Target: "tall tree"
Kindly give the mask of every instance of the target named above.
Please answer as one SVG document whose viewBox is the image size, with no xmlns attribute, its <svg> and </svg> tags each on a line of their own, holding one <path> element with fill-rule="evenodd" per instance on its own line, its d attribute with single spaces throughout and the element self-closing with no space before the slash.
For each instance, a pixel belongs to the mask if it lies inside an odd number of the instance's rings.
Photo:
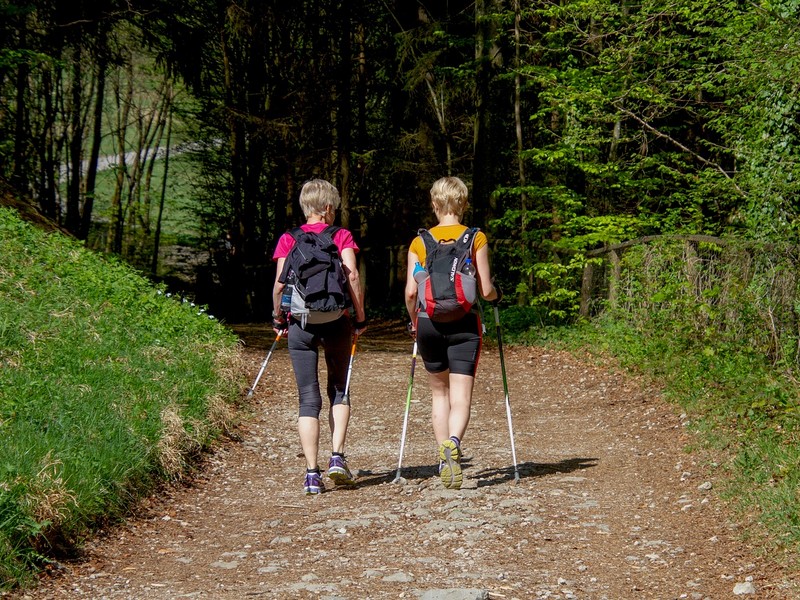
<svg viewBox="0 0 800 600">
<path fill-rule="evenodd" d="M 501 0 L 475 0 L 475 98 L 472 201 L 475 207 L 474 212 L 480 224 L 495 216 L 496 206 L 492 206 L 492 198 L 496 182 L 494 178 L 496 174 L 495 163 L 497 152 L 494 136 L 494 119 L 501 117 L 491 107 L 493 96 L 492 91 L 498 68 L 502 65 L 503 57 L 497 41 L 497 24 L 495 15 L 500 14 Z"/>
</svg>

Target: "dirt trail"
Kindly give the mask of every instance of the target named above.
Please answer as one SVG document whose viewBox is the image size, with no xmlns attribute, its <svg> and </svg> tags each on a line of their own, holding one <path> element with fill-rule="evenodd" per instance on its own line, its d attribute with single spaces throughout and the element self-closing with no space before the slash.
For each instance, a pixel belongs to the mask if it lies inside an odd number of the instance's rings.
<svg viewBox="0 0 800 600">
<path fill-rule="evenodd" d="M 353 410 L 347 458 L 360 477 L 357 489 L 335 489 L 326 478 L 327 492 L 315 498 L 302 495 L 303 468 L 295 426 L 297 400 L 285 345 L 276 350 L 255 396 L 256 416 L 241 427 L 239 442 L 225 441 L 209 458 L 203 471 L 190 483 L 151 501 L 136 518 L 88 543 L 83 561 L 67 564 L 24 597 L 32 599 L 67 598 L 321 598 L 332 599 L 421 598 L 432 600 L 479 598 L 658 599 L 796 598 L 787 576 L 760 558 L 744 543 L 695 456 L 682 450 L 692 440 L 675 409 L 630 379 L 585 364 L 567 355 L 529 347 L 505 349 L 520 479 L 515 485 L 497 348 L 485 346 L 476 383 L 473 417 L 464 444 L 465 485 L 460 491 L 443 489 L 435 474 L 435 451 L 429 421 L 429 396 L 423 368 L 417 367 L 403 469 L 406 485 L 394 484 L 410 366 L 410 344 L 399 325 L 389 328 L 373 327 L 358 345 L 351 394 Z M 251 381 L 273 338 L 263 327 L 241 328 Z"/>
</svg>

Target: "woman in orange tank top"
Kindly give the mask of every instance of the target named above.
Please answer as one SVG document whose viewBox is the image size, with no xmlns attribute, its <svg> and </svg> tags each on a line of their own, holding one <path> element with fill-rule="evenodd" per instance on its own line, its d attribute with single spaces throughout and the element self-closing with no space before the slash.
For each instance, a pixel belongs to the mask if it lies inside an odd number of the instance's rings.
<svg viewBox="0 0 800 600">
<path fill-rule="evenodd" d="M 461 464 L 462 451 L 461 446 L 470 418 L 473 386 L 482 340 L 482 328 L 479 315 L 473 310 L 454 320 L 444 322 L 432 319 L 420 306 L 424 299 L 419 297 L 420 286 L 414 276 L 415 265 L 426 266 L 428 251 L 422 238 L 418 235 L 409 246 L 405 303 L 411 321 L 410 329 L 416 340 L 427 373 L 432 396 L 432 426 L 438 450 L 439 474 L 444 487 L 460 489 L 463 479 Z M 467 206 L 468 191 L 466 186 L 458 177 L 445 177 L 436 181 L 431 188 L 431 205 L 439 223 L 429 231 L 439 243 L 449 240 L 457 240 L 469 230 L 461 221 Z M 473 237 L 471 261 L 476 270 L 477 290 L 484 299 L 490 302 L 498 302 L 501 296 L 499 290 L 493 285 L 490 270 L 487 237 L 478 230 Z"/>
</svg>

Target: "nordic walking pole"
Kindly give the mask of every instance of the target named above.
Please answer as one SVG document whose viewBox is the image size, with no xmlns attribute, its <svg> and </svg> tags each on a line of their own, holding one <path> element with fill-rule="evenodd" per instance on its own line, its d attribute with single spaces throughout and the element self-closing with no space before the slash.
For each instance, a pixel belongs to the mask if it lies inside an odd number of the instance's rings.
<svg viewBox="0 0 800 600">
<path fill-rule="evenodd" d="M 342 404 L 348 406 L 350 405 L 349 398 L 349 393 L 351 377 L 355 353 L 356 353 L 356 347 L 358 338 L 358 334 L 354 332 L 353 337 L 353 341 L 350 356 L 348 369 L 344 393 L 342 399 Z"/>
<path fill-rule="evenodd" d="M 414 374 L 417 355 L 417 342 L 415 338 L 412 353 L 412 359 L 405 410 L 399 455 L 399 460 L 396 475 L 392 483 L 398 483 L 402 480 L 400 475 L 408 422 L 412 393 Z"/>
<path fill-rule="evenodd" d="M 498 346 L 505 397 L 505 401 L 507 416 L 509 432 L 511 443 L 512 457 L 514 464 L 514 478 L 517 483 L 520 481 L 516 455 L 513 428 L 511 411 L 504 358 L 502 342 L 502 337 L 499 316 L 499 312 L 496 303 L 493 308 L 497 333 Z"/>
<path fill-rule="evenodd" d="M 248 391 L 247 396 L 249 399 L 253 395 L 257 385 L 266 368 L 271 356 L 277 345 L 285 330 L 280 330 L 277 335 L 264 361 L 261 366 L 256 378 L 251 386 Z"/>
</svg>

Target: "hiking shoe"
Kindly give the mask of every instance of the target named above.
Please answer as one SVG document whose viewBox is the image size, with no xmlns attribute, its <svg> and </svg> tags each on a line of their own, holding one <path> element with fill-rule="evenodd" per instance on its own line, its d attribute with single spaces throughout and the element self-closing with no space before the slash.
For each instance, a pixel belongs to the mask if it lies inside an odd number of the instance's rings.
<svg viewBox="0 0 800 600">
<path fill-rule="evenodd" d="M 304 490 L 306 495 L 316 495 L 322 493 L 324 490 L 321 473 L 317 471 L 314 472 L 307 472 L 304 481 Z"/>
<path fill-rule="evenodd" d="M 439 474 L 442 482 L 445 487 L 451 489 L 460 489 L 463 480 L 462 471 L 460 464 L 461 456 L 461 452 L 460 445 L 452 439 L 448 439 L 439 446 L 440 470 Z"/>
<path fill-rule="evenodd" d="M 354 486 L 356 483 L 347 465 L 346 459 L 342 456 L 334 455 L 330 458 L 327 476 L 338 486 Z"/>
</svg>

